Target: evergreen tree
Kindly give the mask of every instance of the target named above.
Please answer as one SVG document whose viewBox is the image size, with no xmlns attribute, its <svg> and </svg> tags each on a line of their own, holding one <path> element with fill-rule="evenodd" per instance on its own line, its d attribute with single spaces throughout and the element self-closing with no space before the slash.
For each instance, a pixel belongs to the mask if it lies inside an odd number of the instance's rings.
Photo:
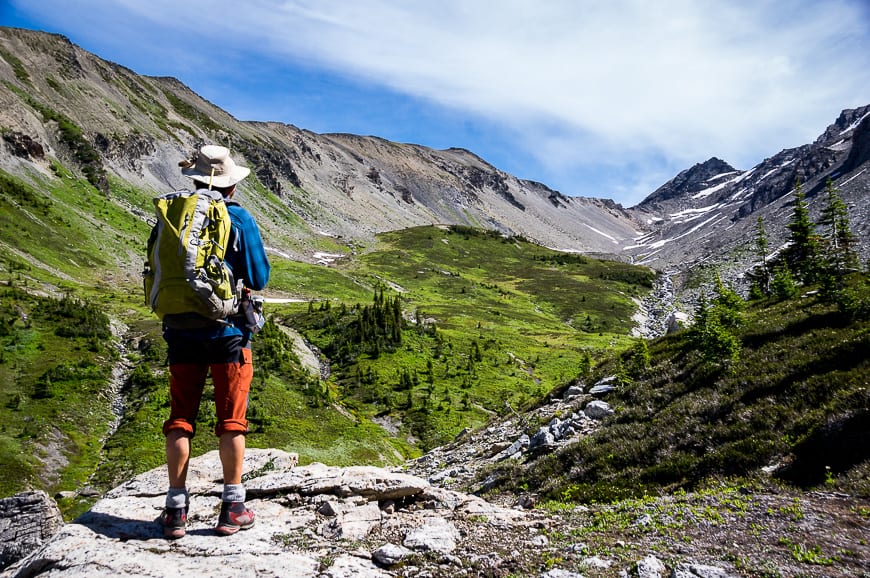
<svg viewBox="0 0 870 578">
<path fill-rule="evenodd" d="M 714 301 L 714 312 L 720 323 L 727 329 L 737 329 L 742 323 L 742 312 L 744 305 L 743 299 L 730 287 L 725 285 L 717 273 L 716 280 L 716 287 L 717 295 Z"/>
<path fill-rule="evenodd" d="M 855 249 L 856 239 L 850 228 L 848 210 L 832 181 L 829 177 L 825 188 L 827 203 L 820 216 L 820 225 L 825 227 L 827 233 L 824 238 L 826 242 L 825 252 L 826 263 L 830 272 L 839 282 L 846 273 L 859 268 L 858 256 Z"/>
<path fill-rule="evenodd" d="M 772 290 L 775 296 L 781 300 L 788 299 L 796 295 L 797 291 L 796 284 L 787 263 L 782 263 L 776 270 L 772 282 Z"/>
<path fill-rule="evenodd" d="M 470 359 L 474 361 L 474 362 L 478 362 L 482 361 L 483 357 L 478 344 L 476 340 L 472 340 L 471 351 Z"/>
<path fill-rule="evenodd" d="M 636 340 L 624 356 L 626 359 L 626 368 L 631 376 L 639 378 L 650 367 L 651 359 L 647 341 L 643 339 Z"/>
<path fill-rule="evenodd" d="M 758 276 L 752 286 L 753 294 L 757 294 L 763 296 L 770 295 L 770 290 L 771 274 L 767 259 L 768 245 L 768 240 L 764 225 L 764 218 L 760 215 L 757 220 L 756 234 L 754 240 L 757 253 L 760 263 L 757 268 Z"/>
<path fill-rule="evenodd" d="M 726 295 L 724 299 L 720 295 L 711 303 L 706 294 L 702 294 L 696 311 L 694 323 L 690 332 L 703 358 L 708 362 L 726 365 L 731 365 L 740 359 L 740 342 L 734 334 L 733 329 L 739 321 L 739 310 L 733 309 L 732 296 L 726 289 Z"/>
<path fill-rule="evenodd" d="M 785 252 L 785 257 L 791 271 L 804 283 L 814 281 L 818 266 L 818 240 L 813 223 L 810 219 L 808 207 L 804 197 L 800 180 L 797 179 L 795 189 L 795 203 L 792 220 L 787 226 L 791 232 L 790 245 Z"/>
<path fill-rule="evenodd" d="M 580 362 L 578 367 L 578 371 L 580 375 L 588 375 L 592 368 L 592 357 L 589 351 L 584 350 L 582 354 Z"/>
</svg>

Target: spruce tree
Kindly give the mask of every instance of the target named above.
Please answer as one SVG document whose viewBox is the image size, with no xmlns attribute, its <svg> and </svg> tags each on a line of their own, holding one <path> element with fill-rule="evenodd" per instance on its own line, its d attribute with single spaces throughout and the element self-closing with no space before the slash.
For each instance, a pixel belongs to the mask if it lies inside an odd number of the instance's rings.
<svg viewBox="0 0 870 578">
<path fill-rule="evenodd" d="M 757 220 L 756 234 L 754 240 L 757 253 L 760 263 L 757 268 L 758 276 L 753 284 L 753 294 L 757 294 L 761 296 L 766 296 L 770 294 L 771 274 L 767 259 L 768 247 L 768 240 L 764 225 L 764 218 L 760 215 Z"/>
<path fill-rule="evenodd" d="M 706 361 L 726 366 L 732 366 L 740 359 L 740 342 L 729 326 L 735 323 L 735 318 L 729 318 L 730 314 L 735 313 L 717 299 L 711 303 L 706 294 L 702 294 L 694 317 L 694 323 L 690 332 L 702 356 Z M 726 302 L 731 302 L 731 296 L 726 297 Z M 736 318 L 740 319 L 738 313 Z"/>
<path fill-rule="evenodd" d="M 827 203 L 820 216 L 820 224 L 827 230 L 824 238 L 826 242 L 826 264 L 829 271 L 839 283 L 847 272 L 859 269 L 858 255 L 855 249 L 856 239 L 850 228 L 848 210 L 832 181 L 829 177 L 825 188 Z"/>
<path fill-rule="evenodd" d="M 797 289 L 796 284 L 787 263 L 782 263 L 776 270 L 772 282 L 772 292 L 781 300 L 788 299 L 797 294 Z"/>
<path fill-rule="evenodd" d="M 810 219 L 808 207 L 804 197 L 800 180 L 797 179 L 795 189 L 795 203 L 792 220 L 786 227 L 791 231 L 790 245 L 785 252 L 785 257 L 791 271 L 803 282 L 813 282 L 818 268 L 818 240 L 813 223 Z"/>
<path fill-rule="evenodd" d="M 744 307 L 744 300 L 730 287 L 725 285 L 717 273 L 716 280 L 716 289 L 717 295 L 713 302 L 713 307 L 714 313 L 723 327 L 729 330 L 733 330 L 739 328 L 743 321 L 742 316 L 742 311 Z"/>
</svg>

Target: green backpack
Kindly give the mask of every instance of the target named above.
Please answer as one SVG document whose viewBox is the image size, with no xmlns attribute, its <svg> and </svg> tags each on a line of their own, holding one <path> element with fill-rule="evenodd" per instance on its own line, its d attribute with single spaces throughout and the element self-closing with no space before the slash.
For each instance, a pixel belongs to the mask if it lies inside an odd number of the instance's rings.
<svg viewBox="0 0 870 578">
<path fill-rule="evenodd" d="M 196 191 L 177 191 L 157 196 L 153 199 L 157 220 L 149 240 L 144 275 L 144 288 L 146 301 L 162 321 L 166 315 L 195 313 L 212 320 L 220 320 L 237 313 L 241 288 L 235 285 L 231 271 L 223 260 L 230 241 L 231 224 L 225 200 L 219 191 L 201 189 Z"/>
</svg>

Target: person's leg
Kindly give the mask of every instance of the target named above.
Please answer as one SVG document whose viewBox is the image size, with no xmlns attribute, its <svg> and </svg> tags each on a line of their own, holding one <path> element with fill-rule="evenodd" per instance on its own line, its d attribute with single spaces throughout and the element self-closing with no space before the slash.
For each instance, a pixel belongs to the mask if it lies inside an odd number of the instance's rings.
<svg viewBox="0 0 870 578">
<path fill-rule="evenodd" d="M 166 458 L 170 488 L 182 488 L 186 487 L 186 481 L 188 470 L 190 451 L 190 440 L 191 434 L 181 429 L 173 429 L 168 432 L 166 436 Z"/>
<path fill-rule="evenodd" d="M 245 435 L 249 429 L 246 417 L 250 387 L 253 376 L 251 349 L 239 347 L 239 343 L 235 343 L 237 362 L 212 365 L 211 369 L 214 385 L 214 399 L 217 416 L 215 431 L 220 440 L 220 456 L 223 468 L 224 484 L 240 484 L 241 480 L 245 447 Z"/>
<path fill-rule="evenodd" d="M 223 470 L 223 480 L 225 485 L 230 484 L 241 484 L 241 480 L 245 448 L 245 435 L 243 432 L 229 431 L 224 433 L 220 436 L 219 453 Z"/>
<path fill-rule="evenodd" d="M 216 530 L 219 534 L 228 535 L 236 533 L 240 530 L 250 528 L 254 523 L 254 513 L 245 505 L 246 497 L 245 488 L 241 481 L 245 447 L 245 434 L 240 432 L 226 432 L 220 436 L 220 452 L 224 475 L 224 483 L 221 500 L 221 510 Z"/>
<path fill-rule="evenodd" d="M 170 364 L 170 416 L 163 425 L 166 459 L 169 484 L 165 501 L 165 508 L 161 518 L 165 537 L 175 539 L 185 535 L 189 499 L 186 483 L 190 454 L 190 439 L 195 433 L 195 420 L 208 367 L 194 364 Z"/>
<path fill-rule="evenodd" d="M 224 477 L 221 510 L 216 530 L 219 534 L 230 535 L 254 525 L 254 513 L 245 506 L 245 488 L 241 481 L 245 449 L 245 436 L 247 432 L 247 423 L 246 416 L 250 386 L 253 375 L 250 347 L 239 350 L 238 362 L 211 366 L 215 390 L 215 402 L 218 421 L 215 431 L 220 440 L 220 455 Z"/>
<path fill-rule="evenodd" d="M 163 425 L 163 432 L 166 437 L 165 447 L 170 488 L 183 488 L 186 481 L 190 450 L 190 438 L 194 435 L 196 419 L 208 370 L 208 365 L 188 364 L 170 364 L 170 415 Z"/>
</svg>

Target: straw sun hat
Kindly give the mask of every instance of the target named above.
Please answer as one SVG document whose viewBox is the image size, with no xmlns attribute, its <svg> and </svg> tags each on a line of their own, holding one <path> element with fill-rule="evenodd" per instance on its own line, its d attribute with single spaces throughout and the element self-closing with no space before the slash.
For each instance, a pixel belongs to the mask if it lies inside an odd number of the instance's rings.
<svg viewBox="0 0 870 578">
<path fill-rule="evenodd" d="M 206 145 L 199 150 L 193 158 L 179 162 L 182 174 L 208 186 L 221 187 L 228 187 L 237 183 L 245 178 L 250 173 L 250 169 L 236 165 L 229 155 L 229 150 L 225 147 L 217 145 Z"/>
</svg>

